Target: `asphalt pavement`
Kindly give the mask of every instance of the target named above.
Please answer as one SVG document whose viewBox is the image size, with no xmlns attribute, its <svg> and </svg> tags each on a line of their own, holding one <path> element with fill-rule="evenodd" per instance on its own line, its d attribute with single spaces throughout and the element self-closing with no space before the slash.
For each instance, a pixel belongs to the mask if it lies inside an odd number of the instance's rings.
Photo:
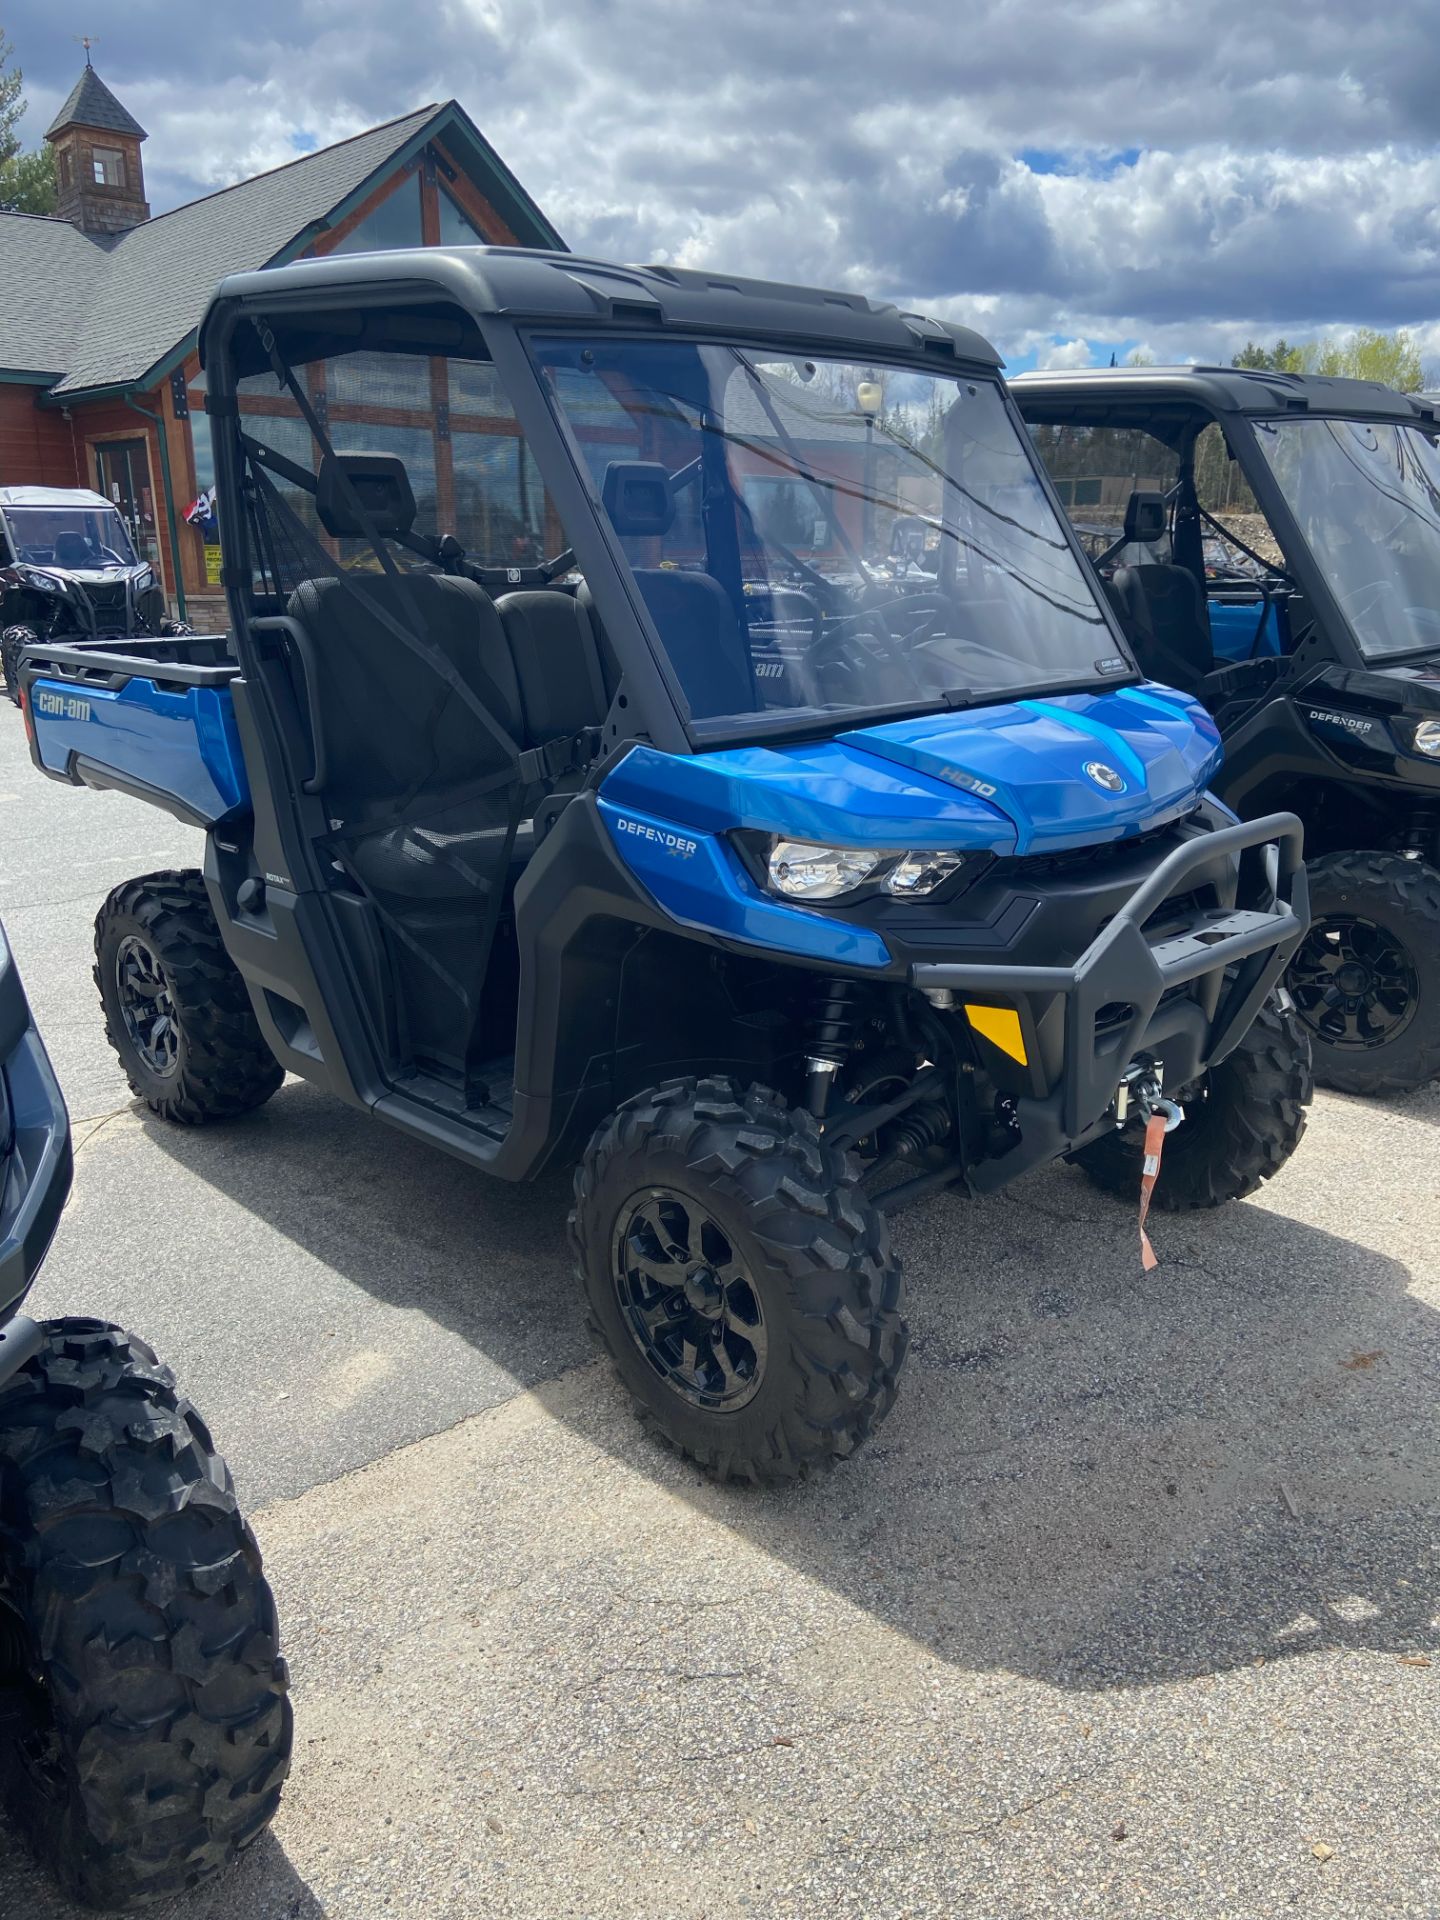
<svg viewBox="0 0 1440 1920">
<path fill-rule="evenodd" d="M 44 782 L 29 766 L 18 716 L 0 707 L 0 911 L 76 1121 L 76 1191 L 31 1306 L 120 1319 L 168 1358 L 224 1447 L 266 1553 L 296 1683 L 297 1761 L 277 1826 L 220 1885 L 160 1912 L 164 1920 L 351 1920 L 394 1915 L 661 1920 L 1268 1916 L 1440 1915 L 1436 1750 L 1440 1581 L 1439 1318 L 1440 1088 L 1387 1106 L 1322 1095 L 1295 1161 L 1257 1198 L 1212 1215 L 1156 1220 L 1157 1271 L 1140 1274 L 1133 1214 L 1063 1167 L 980 1206 L 943 1196 L 900 1221 L 914 1339 L 897 1408 L 869 1448 L 818 1483 L 778 1494 L 719 1491 L 644 1439 L 584 1338 L 564 1247 L 565 1181 L 511 1189 L 412 1144 L 295 1081 L 244 1122 L 191 1133 L 136 1108 L 103 1038 L 90 969 L 92 916 L 110 886 L 145 870 L 199 863 L 198 837 L 153 808 Z M 0 1917 L 73 1916 L 0 1826 Z"/>
</svg>

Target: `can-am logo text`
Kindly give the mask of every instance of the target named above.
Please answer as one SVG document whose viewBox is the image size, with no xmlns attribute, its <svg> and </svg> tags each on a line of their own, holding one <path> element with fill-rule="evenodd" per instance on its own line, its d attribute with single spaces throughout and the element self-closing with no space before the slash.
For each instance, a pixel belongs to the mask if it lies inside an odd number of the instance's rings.
<svg viewBox="0 0 1440 1920">
<path fill-rule="evenodd" d="M 33 705 L 38 713 L 50 717 L 77 720 L 88 720 L 91 716 L 91 706 L 88 700 L 43 689 L 37 688 L 33 696 Z"/>
</svg>

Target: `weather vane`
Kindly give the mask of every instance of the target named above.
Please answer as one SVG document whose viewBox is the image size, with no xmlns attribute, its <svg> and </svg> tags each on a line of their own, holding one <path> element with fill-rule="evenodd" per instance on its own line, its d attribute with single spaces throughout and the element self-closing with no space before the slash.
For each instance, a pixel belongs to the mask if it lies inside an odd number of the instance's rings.
<svg viewBox="0 0 1440 1920">
<path fill-rule="evenodd" d="M 98 36 L 92 36 L 88 35 L 74 36 L 85 50 L 87 68 L 92 66 L 91 55 L 91 49 L 94 44 L 98 44 Z"/>
</svg>

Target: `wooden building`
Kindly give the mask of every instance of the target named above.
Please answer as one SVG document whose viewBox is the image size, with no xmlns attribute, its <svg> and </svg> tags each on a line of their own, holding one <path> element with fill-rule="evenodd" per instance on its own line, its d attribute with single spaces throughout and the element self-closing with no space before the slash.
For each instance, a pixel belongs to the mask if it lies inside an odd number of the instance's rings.
<svg viewBox="0 0 1440 1920">
<path fill-rule="evenodd" d="M 56 149 L 58 201 L 54 218 L 0 212 L 0 484 L 96 488 L 121 507 L 138 549 L 159 567 L 174 611 L 200 628 L 225 624 L 215 534 L 185 517 L 214 479 L 195 334 L 210 296 L 222 276 L 328 253 L 429 244 L 500 244 L 561 249 L 557 233 L 456 101 L 433 105 L 153 218 L 145 194 L 142 148 L 146 133 L 88 64 L 45 136 Z M 524 462 L 507 463 L 523 489 Z"/>
</svg>

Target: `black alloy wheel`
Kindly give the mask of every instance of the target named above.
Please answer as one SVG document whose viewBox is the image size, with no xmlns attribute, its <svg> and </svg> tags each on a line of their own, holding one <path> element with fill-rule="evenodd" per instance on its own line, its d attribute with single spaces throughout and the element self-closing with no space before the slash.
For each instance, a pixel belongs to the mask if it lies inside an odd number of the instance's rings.
<svg viewBox="0 0 1440 1920">
<path fill-rule="evenodd" d="M 1341 1050 L 1365 1050 L 1388 1044 L 1399 1037 L 1412 1020 L 1419 998 L 1419 977 L 1408 950 L 1394 933 L 1364 918 L 1332 916 L 1317 921 L 1292 960 L 1288 982 L 1299 1016 L 1317 1040 Z"/>
<path fill-rule="evenodd" d="M 827 1144 L 813 1115 L 790 1107 L 772 1090 L 715 1077 L 674 1079 L 633 1095 L 598 1127 L 577 1167 L 570 1233 L 590 1329 L 613 1362 L 645 1428 L 720 1482 L 776 1485 L 798 1480 L 854 1453 L 891 1409 L 908 1339 L 902 1313 L 903 1279 L 883 1216 L 864 1193 L 860 1159 Z"/>
<path fill-rule="evenodd" d="M 734 1244 L 707 1209 L 692 1198 L 659 1186 L 637 1195 L 621 1212 L 613 1252 L 614 1282 L 624 1324 L 647 1366 L 672 1390 L 691 1405 L 714 1412 L 736 1412 L 756 1395 L 763 1379 L 768 1342 L 764 1316 L 754 1282 Z"/>
<path fill-rule="evenodd" d="M 116 952 L 115 975 L 118 1001 L 129 1039 L 145 1066 L 159 1079 L 168 1079 L 177 1071 L 179 1056 L 179 1028 L 170 989 L 158 957 L 144 940 L 133 934 L 122 939 Z"/>
<path fill-rule="evenodd" d="M 126 882 L 112 891 L 96 918 L 94 979 L 102 1001 L 106 1034 L 133 1092 L 156 1113 L 178 1124 L 197 1125 L 238 1116 L 257 1108 L 279 1088 L 285 1075 L 258 1024 L 246 984 L 227 951 L 200 872 L 163 871 Z"/>
</svg>

